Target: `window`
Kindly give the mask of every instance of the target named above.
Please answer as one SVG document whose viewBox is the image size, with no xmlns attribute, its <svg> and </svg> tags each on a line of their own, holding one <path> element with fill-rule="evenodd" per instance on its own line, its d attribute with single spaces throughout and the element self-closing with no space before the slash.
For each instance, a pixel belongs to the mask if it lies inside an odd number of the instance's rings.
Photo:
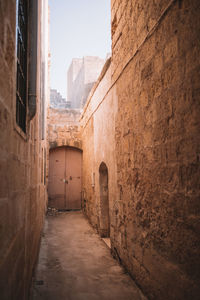
<svg viewBox="0 0 200 300">
<path fill-rule="evenodd" d="M 27 34 L 28 30 L 27 15 L 27 0 L 17 0 L 17 21 L 16 28 L 17 50 L 17 74 L 16 83 L 17 81 L 16 90 L 16 121 L 18 125 L 23 131 L 25 134 L 26 130 L 26 113 L 27 91 Z"/>
</svg>

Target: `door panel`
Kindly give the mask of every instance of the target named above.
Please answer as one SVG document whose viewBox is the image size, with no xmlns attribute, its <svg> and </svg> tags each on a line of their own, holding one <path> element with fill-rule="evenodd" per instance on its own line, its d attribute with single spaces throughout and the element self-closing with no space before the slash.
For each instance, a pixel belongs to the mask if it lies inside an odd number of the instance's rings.
<svg viewBox="0 0 200 300">
<path fill-rule="evenodd" d="M 64 180 L 65 176 L 65 148 L 58 148 L 50 151 L 49 170 L 49 182 L 48 186 L 49 202 L 49 206 L 61 209 L 65 206 L 65 184 Z"/>
<path fill-rule="evenodd" d="M 66 197 L 67 205 L 69 209 L 80 209 L 81 207 L 81 158 L 82 160 L 81 152 L 75 149 L 70 149 L 69 147 L 66 152 L 66 178 L 68 182 L 66 186 Z"/>
<path fill-rule="evenodd" d="M 81 174 L 82 154 L 80 150 L 73 148 L 65 147 L 50 150 L 49 163 L 49 183 L 48 187 L 49 199 L 49 206 L 59 209 L 81 209 Z"/>
</svg>

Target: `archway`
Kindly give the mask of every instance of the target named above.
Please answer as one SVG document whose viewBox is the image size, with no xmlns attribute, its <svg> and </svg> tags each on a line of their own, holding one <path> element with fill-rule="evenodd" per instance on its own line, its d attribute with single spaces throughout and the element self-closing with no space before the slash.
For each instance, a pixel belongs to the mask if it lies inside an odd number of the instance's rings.
<svg viewBox="0 0 200 300">
<path fill-rule="evenodd" d="M 108 180 L 108 169 L 105 163 L 103 162 L 102 162 L 99 168 L 99 177 L 100 197 L 100 233 L 101 237 L 109 237 L 110 235 L 110 227 L 109 208 L 109 199 Z"/>
<path fill-rule="evenodd" d="M 81 209 L 81 185 L 82 155 L 82 151 L 79 149 L 71 147 L 58 147 L 50 150 L 49 157 L 49 171 L 48 194 L 49 201 L 48 203 L 49 207 L 60 209 L 64 209 L 68 210 L 73 209 Z"/>
</svg>

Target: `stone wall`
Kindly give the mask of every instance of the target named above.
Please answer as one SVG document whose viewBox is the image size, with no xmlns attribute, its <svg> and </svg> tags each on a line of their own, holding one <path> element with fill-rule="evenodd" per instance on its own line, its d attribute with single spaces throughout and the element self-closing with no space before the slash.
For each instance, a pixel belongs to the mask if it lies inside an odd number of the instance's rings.
<svg viewBox="0 0 200 300">
<path fill-rule="evenodd" d="M 108 167 L 108 192 L 110 216 L 112 218 L 113 205 L 115 201 L 116 187 L 115 138 L 115 122 L 117 107 L 111 87 L 111 69 L 110 65 L 111 59 L 106 62 L 99 79 L 93 88 L 83 111 L 80 122 L 81 123 L 83 150 L 83 201 L 82 205 L 84 213 L 88 216 L 91 223 L 99 232 L 101 235 L 101 217 L 102 219 L 100 196 L 99 173 L 99 169 L 102 162 Z M 113 224 L 111 219 L 111 239 L 113 235 Z"/>
<path fill-rule="evenodd" d="M 49 108 L 48 119 L 48 137 L 49 147 L 50 149 L 62 146 L 69 146 L 76 147 L 80 149 L 82 149 L 82 145 L 80 133 L 79 123 L 80 115 L 81 115 L 80 110 L 64 109 L 59 109 Z"/>
<path fill-rule="evenodd" d="M 118 101 L 118 108 L 115 126 L 116 142 L 117 181 L 118 189 L 116 196 L 116 222 L 114 226 L 113 250 L 148 296 L 152 299 L 198 299 L 200 294 L 200 230 L 199 176 L 200 172 L 199 156 L 200 150 L 200 62 L 199 58 L 200 48 L 199 40 L 200 30 L 200 5 L 198 0 L 166 1 L 138 1 L 112 0 L 112 83 L 115 87 Z"/>
<path fill-rule="evenodd" d="M 12 299 L 27 300 L 32 274 L 33 268 L 37 258 L 40 239 L 46 203 L 45 170 L 44 172 L 45 160 L 45 140 L 41 141 L 42 131 L 39 127 L 42 116 L 40 112 L 40 81 L 38 80 L 37 101 L 37 113 L 31 122 L 27 117 L 27 131 L 25 135 L 16 123 L 16 51 L 15 47 L 16 43 L 16 26 L 15 22 L 16 18 L 16 1 L 0 1 L 0 101 L 0 191 L 0 299 L 5 300 Z M 42 53 L 38 51 L 38 78 L 39 80 Z M 39 20 L 41 20 L 41 6 L 39 6 Z"/>
<path fill-rule="evenodd" d="M 200 78 L 199 42 L 200 26 L 200 1 L 143 1 L 112 0 L 111 4 L 112 8 L 112 57 L 111 68 L 105 68 L 87 100 L 81 120 L 83 145 L 83 209 L 92 224 L 100 233 L 101 211 L 99 181 L 99 166 L 103 161 L 108 169 L 109 208 L 110 220 L 110 233 L 112 252 L 125 267 L 145 293 L 151 299 L 198 299 L 200 294 L 200 230 L 199 178 L 200 170 L 199 158 L 200 148 L 200 108 L 199 104 Z"/>
<path fill-rule="evenodd" d="M 50 107 L 57 109 L 65 109 L 70 108 L 71 104 L 68 100 L 67 102 L 66 99 L 62 97 L 60 93 L 55 89 L 51 89 L 50 92 Z"/>
<path fill-rule="evenodd" d="M 70 101 L 73 97 L 73 92 L 74 94 L 73 88 L 73 84 L 81 68 L 83 60 L 81 59 L 83 58 L 73 58 L 70 66 L 67 72 L 67 99 Z"/>
<path fill-rule="evenodd" d="M 73 83 L 71 87 L 68 86 L 68 90 L 69 89 L 72 91 L 70 92 L 72 96 L 69 100 L 71 103 L 71 107 L 74 108 L 81 108 L 81 100 L 83 96 L 84 92 L 84 85 L 85 87 L 84 78 L 84 73 L 83 62 L 81 66 L 81 67 L 75 79 L 74 79 Z"/>
<path fill-rule="evenodd" d="M 69 69 L 68 72 L 68 99 L 66 100 L 70 101 L 72 109 L 73 108 L 83 108 L 90 92 L 100 73 L 105 62 L 105 60 L 98 57 L 88 56 L 87 56 L 80 59 L 73 59 Z"/>
</svg>

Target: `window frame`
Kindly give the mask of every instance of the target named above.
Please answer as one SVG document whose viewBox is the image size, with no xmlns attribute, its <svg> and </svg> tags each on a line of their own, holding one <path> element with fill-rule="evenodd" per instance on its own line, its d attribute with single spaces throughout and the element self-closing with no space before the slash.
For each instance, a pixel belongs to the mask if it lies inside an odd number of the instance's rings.
<svg viewBox="0 0 200 300">
<path fill-rule="evenodd" d="M 28 15 L 29 7 L 29 0 L 16 0 L 16 47 L 15 52 L 16 60 L 15 64 L 16 68 L 16 77 L 15 100 L 15 128 L 20 135 L 25 139 L 27 139 L 27 118 L 28 96 L 28 61 L 29 29 Z M 26 25 L 23 27 L 19 27 L 19 22 L 25 21 L 20 25 Z M 20 57 L 24 54 L 25 52 L 25 57 Z M 27 13 L 23 15 L 23 14 L 24 11 Z M 25 6 L 25 10 L 24 10 L 20 10 L 24 8 Z M 20 8 L 20 2 L 22 5 Z M 24 16 L 24 21 L 23 19 Z M 20 110 L 21 107 L 21 112 Z"/>
</svg>

